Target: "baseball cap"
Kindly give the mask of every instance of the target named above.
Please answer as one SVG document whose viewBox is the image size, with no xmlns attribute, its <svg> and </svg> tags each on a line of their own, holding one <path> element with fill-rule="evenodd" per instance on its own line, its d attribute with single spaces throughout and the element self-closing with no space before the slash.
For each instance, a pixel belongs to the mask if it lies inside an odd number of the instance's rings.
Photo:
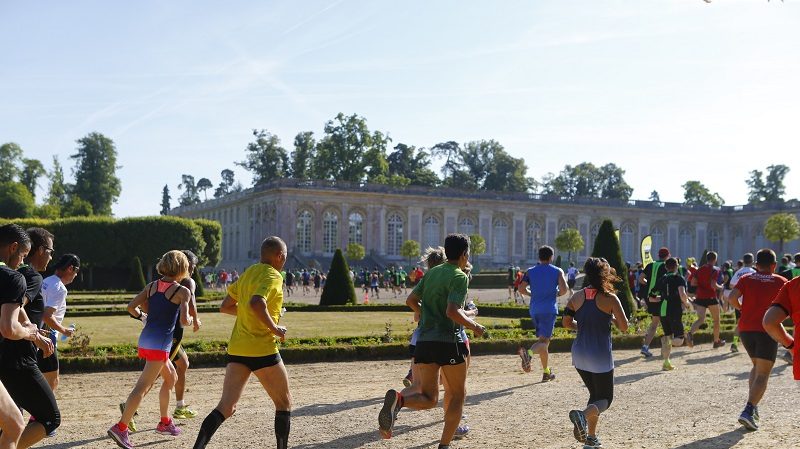
<svg viewBox="0 0 800 449">
<path fill-rule="evenodd" d="M 669 249 L 666 247 L 661 247 L 658 251 L 658 257 L 662 259 L 669 257 L 670 255 Z"/>
</svg>

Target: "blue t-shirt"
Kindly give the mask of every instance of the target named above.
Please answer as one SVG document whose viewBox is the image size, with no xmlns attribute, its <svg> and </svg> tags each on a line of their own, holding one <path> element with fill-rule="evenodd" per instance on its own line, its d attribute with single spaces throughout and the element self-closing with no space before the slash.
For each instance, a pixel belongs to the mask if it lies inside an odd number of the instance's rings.
<svg viewBox="0 0 800 449">
<path fill-rule="evenodd" d="M 557 303 L 559 279 L 562 275 L 562 271 L 553 265 L 539 263 L 533 267 L 529 268 L 523 277 L 523 281 L 529 284 L 531 292 L 530 309 L 530 314 L 557 314 L 558 310 Z"/>
</svg>

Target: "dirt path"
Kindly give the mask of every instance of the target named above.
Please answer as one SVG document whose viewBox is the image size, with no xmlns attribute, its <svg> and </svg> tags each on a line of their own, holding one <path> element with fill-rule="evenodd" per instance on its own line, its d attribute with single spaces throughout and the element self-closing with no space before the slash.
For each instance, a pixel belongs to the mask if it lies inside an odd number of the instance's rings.
<svg viewBox="0 0 800 449">
<path fill-rule="evenodd" d="M 736 421 L 746 399 L 748 357 L 701 345 L 691 350 L 676 350 L 673 359 L 677 370 L 666 373 L 660 371 L 661 359 L 645 361 L 634 351 L 616 351 L 616 400 L 602 419 L 599 434 L 606 448 L 672 448 L 677 449 L 782 448 L 799 447 L 800 423 L 796 405 L 800 396 L 800 387 L 791 378 L 790 367 L 779 360 L 761 408 L 761 431 L 745 433 Z M 394 438 L 388 441 L 380 440 L 376 428 L 381 399 L 387 388 L 398 388 L 409 364 L 401 361 L 292 365 L 288 367 L 294 396 L 291 447 L 346 449 L 364 448 L 435 449 L 442 426 L 442 409 L 421 412 L 401 411 Z M 552 355 L 557 381 L 540 385 L 540 373 L 522 374 L 515 356 L 475 356 L 468 381 L 469 396 L 465 410 L 472 431 L 466 439 L 454 443 L 453 448 L 581 448 L 573 439 L 567 412 L 584 404 L 589 396 L 570 364 L 569 354 Z M 57 395 L 65 420 L 56 437 L 43 441 L 39 448 L 115 448 L 104 435 L 107 428 L 118 418 L 117 404 L 125 398 L 139 373 L 99 373 L 64 376 Z M 153 433 L 158 418 L 156 391 L 146 398 L 139 415 L 140 431 L 131 438 L 136 447 L 171 448 L 191 448 L 203 418 L 219 400 L 223 368 L 190 370 L 188 399 L 201 416 L 181 423 L 185 434 L 175 439 Z M 209 448 L 274 447 L 272 405 L 256 381 L 251 379 L 237 413 L 220 428 Z"/>
</svg>

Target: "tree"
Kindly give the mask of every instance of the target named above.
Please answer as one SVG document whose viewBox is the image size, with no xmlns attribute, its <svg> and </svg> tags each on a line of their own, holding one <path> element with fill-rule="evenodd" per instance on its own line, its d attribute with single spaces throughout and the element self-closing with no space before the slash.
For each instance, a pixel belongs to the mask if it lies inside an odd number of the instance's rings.
<svg viewBox="0 0 800 449">
<path fill-rule="evenodd" d="M 650 201 L 656 202 L 660 202 L 660 197 L 659 193 L 655 190 L 653 190 L 650 195 Z"/>
<path fill-rule="evenodd" d="M 469 236 L 470 242 L 470 251 L 472 255 L 477 256 L 485 254 L 486 250 L 486 241 L 481 235 L 477 234 L 472 234 Z"/>
<path fill-rule="evenodd" d="M 602 181 L 602 190 L 601 197 L 607 199 L 619 199 L 624 201 L 628 201 L 632 195 L 633 189 L 624 179 L 625 170 L 612 163 L 600 166 L 600 173 Z"/>
<path fill-rule="evenodd" d="M 385 166 L 381 162 L 381 155 L 385 163 L 385 147 L 388 140 L 382 132 L 370 133 L 366 123 L 366 119 L 355 114 L 349 116 L 339 113 L 336 117 L 325 124 L 324 135 L 316 147 L 316 156 L 312 163 L 312 172 L 315 179 L 361 182 L 368 178 L 373 179 L 387 174 L 384 170 Z M 368 167 L 370 170 L 369 177 L 367 171 Z"/>
<path fill-rule="evenodd" d="M 526 177 L 527 167 L 523 159 L 514 158 L 507 153 L 501 144 L 494 140 L 481 140 L 468 142 L 462 148 L 454 142 L 449 142 L 438 144 L 433 148 L 434 153 L 445 160 L 443 185 L 463 189 L 514 192 L 522 192 L 530 190 L 534 185 L 533 179 Z"/>
<path fill-rule="evenodd" d="M 191 205 L 200 203 L 199 195 L 194 176 L 185 174 L 183 174 L 181 184 L 177 185 L 179 190 L 183 190 L 183 192 L 179 198 L 179 204 L 182 206 Z"/>
<path fill-rule="evenodd" d="M 568 261 L 571 261 L 571 253 L 579 251 L 584 248 L 584 242 L 579 230 L 572 228 L 566 228 L 557 235 L 555 241 L 555 245 L 558 250 L 564 252 L 564 251 L 568 252 Z"/>
<path fill-rule="evenodd" d="M 311 164 L 315 157 L 315 148 L 316 144 L 312 131 L 299 132 L 295 137 L 294 142 L 294 149 L 291 154 L 291 159 L 290 170 L 292 178 L 304 180 L 311 178 Z"/>
<path fill-rule="evenodd" d="M 63 217 L 83 217 L 92 216 L 94 211 L 92 205 L 87 201 L 75 195 L 70 195 L 67 201 L 61 209 L 61 213 Z"/>
<path fill-rule="evenodd" d="M 63 170 L 57 156 L 53 156 L 53 166 L 49 174 L 50 182 L 47 196 L 45 200 L 46 204 L 57 207 L 60 209 L 63 208 L 67 201 L 67 196 L 69 191 L 69 187 L 65 182 Z"/>
<path fill-rule="evenodd" d="M 800 237 L 800 225 L 795 215 L 788 213 L 780 213 L 771 216 L 766 222 L 764 230 L 764 234 L 767 239 L 774 242 L 778 241 L 780 246 L 778 253 L 783 255 L 785 242 L 792 241 Z"/>
<path fill-rule="evenodd" d="M 400 255 L 408 259 L 415 259 L 420 257 L 420 245 L 417 241 L 409 239 L 404 241 L 400 249 Z"/>
<path fill-rule="evenodd" d="M 508 154 L 500 144 L 492 140 L 492 155 L 487 174 L 483 186 L 483 190 L 507 192 L 523 192 L 531 190 L 533 186 L 533 179 L 526 177 L 527 169 L 524 159 L 520 158 L 515 158 Z"/>
<path fill-rule="evenodd" d="M 162 195 L 161 208 L 160 215 L 168 215 L 171 209 L 171 205 L 170 203 L 171 197 L 169 193 L 168 185 L 163 186 Z"/>
<path fill-rule="evenodd" d="M 46 174 L 46 172 L 40 160 L 24 158 L 22 161 L 23 167 L 20 173 L 20 182 L 27 188 L 35 199 L 36 194 L 36 189 L 38 186 L 38 179 Z"/>
<path fill-rule="evenodd" d="M 366 254 L 364 246 L 357 243 L 352 242 L 347 245 L 346 249 L 347 259 L 354 261 L 358 261 L 363 260 Z"/>
<path fill-rule="evenodd" d="M 543 193 L 572 199 L 581 197 L 615 199 L 626 201 L 630 198 L 633 190 L 624 179 L 625 170 L 611 163 L 598 167 L 586 161 L 575 166 L 568 165 L 556 176 L 550 174 L 545 177 L 543 188 Z"/>
<path fill-rule="evenodd" d="M 615 271 L 619 280 L 615 285 L 616 293 L 620 300 L 625 311 L 626 316 L 630 318 L 635 305 L 627 280 L 627 269 L 623 259 L 619 241 L 615 234 L 615 230 L 612 221 L 607 219 L 602 222 L 597 235 L 592 253 L 592 257 L 601 257 L 606 259 Z"/>
<path fill-rule="evenodd" d="M 437 143 L 431 149 L 432 156 L 437 158 L 443 160 L 442 169 L 442 179 L 446 180 L 452 177 L 454 172 L 458 169 L 458 161 L 461 150 L 459 143 L 452 141 Z"/>
<path fill-rule="evenodd" d="M 141 262 L 139 256 L 134 256 L 131 261 L 130 270 L 130 274 L 127 286 L 125 291 L 132 292 L 140 292 L 145 289 L 146 284 Z"/>
<path fill-rule="evenodd" d="M 213 188 L 213 184 L 211 182 L 208 178 L 201 178 L 201 179 L 197 181 L 196 188 L 198 192 L 203 192 L 204 195 L 204 199 L 207 200 L 207 191 L 208 189 Z"/>
<path fill-rule="evenodd" d="M 759 170 L 754 170 L 750 172 L 750 178 L 746 182 L 749 188 L 748 200 L 750 204 L 755 204 L 761 202 L 774 202 L 783 201 L 783 197 L 785 193 L 784 179 L 790 168 L 785 165 L 779 164 L 768 166 L 766 179 L 763 179 L 763 172 Z"/>
<path fill-rule="evenodd" d="M 725 203 L 722 197 L 717 193 L 711 193 L 708 188 L 698 181 L 688 181 L 681 186 L 684 188 L 684 204 L 689 205 L 699 205 L 713 207 L 721 207 Z"/>
<path fill-rule="evenodd" d="M 122 168 L 116 164 L 117 152 L 113 141 L 101 133 L 93 132 L 77 141 L 78 145 L 77 152 L 70 157 L 76 161 L 75 172 L 75 184 L 70 195 L 76 195 L 92 205 L 93 214 L 110 216 L 112 212 L 111 205 L 116 202 L 121 192 L 121 181 L 116 175 L 116 169 Z"/>
<path fill-rule="evenodd" d="M 241 184 L 237 181 L 235 181 L 235 174 L 232 170 L 228 169 L 221 170 L 221 181 L 219 185 L 215 190 L 214 195 L 215 199 L 233 192 L 238 192 L 242 190 Z"/>
<path fill-rule="evenodd" d="M 367 149 L 363 156 L 363 162 L 367 182 L 377 182 L 376 180 L 384 177 L 389 174 L 389 166 L 386 154 L 389 138 L 379 131 L 375 131 L 370 139 L 371 143 L 370 148 Z"/>
<path fill-rule="evenodd" d="M 195 282 L 196 287 L 195 290 L 195 296 L 199 298 L 205 296 L 205 292 L 204 281 L 202 280 L 200 270 L 196 267 L 192 275 L 192 278 Z"/>
<path fill-rule="evenodd" d="M 343 255 L 341 249 L 337 248 L 333 257 L 327 279 L 320 298 L 320 305 L 333 305 L 356 304 L 356 295 L 348 264 Z"/>
<path fill-rule="evenodd" d="M 254 129 L 252 133 L 256 140 L 249 143 L 246 149 L 247 153 L 245 161 L 235 163 L 253 173 L 253 185 L 262 185 L 285 177 L 289 171 L 288 158 L 287 152 L 280 144 L 280 139 L 266 130 L 256 130 Z"/>
<path fill-rule="evenodd" d="M 21 148 L 18 144 L 11 142 L 0 145 L 0 183 L 14 182 L 19 177 L 20 171 L 19 165 L 21 162 L 23 152 Z"/>
<path fill-rule="evenodd" d="M 400 176 L 408 179 L 410 185 L 416 185 L 433 187 L 437 185 L 439 180 L 435 173 L 430 168 L 431 161 L 430 156 L 425 150 L 419 150 L 415 147 L 400 143 L 394 147 L 394 151 L 388 155 L 387 159 L 388 165 L 388 171 L 391 176 Z"/>
<path fill-rule="evenodd" d="M 33 197 L 26 187 L 20 183 L 16 182 L 0 182 L 0 218 L 22 218 L 31 217 L 33 213 L 35 204 Z"/>
<path fill-rule="evenodd" d="M 37 218 L 48 219 L 53 220 L 59 218 L 61 215 L 61 211 L 60 207 L 54 205 L 48 204 L 43 204 L 41 205 L 37 205 L 34 207 L 33 216 Z"/>
</svg>

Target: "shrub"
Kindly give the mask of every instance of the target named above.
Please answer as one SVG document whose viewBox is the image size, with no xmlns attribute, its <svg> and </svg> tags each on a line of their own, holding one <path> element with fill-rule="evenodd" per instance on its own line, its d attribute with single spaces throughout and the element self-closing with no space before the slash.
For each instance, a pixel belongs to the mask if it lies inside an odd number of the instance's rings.
<svg viewBox="0 0 800 449">
<path fill-rule="evenodd" d="M 130 276 L 126 290 L 130 292 L 141 292 L 145 288 L 146 284 L 144 274 L 143 274 L 141 262 L 139 257 L 134 256 L 131 262 Z"/>
<path fill-rule="evenodd" d="M 619 282 L 615 284 L 617 295 L 621 302 L 627 316 L 630 317 L 633 310 L 635 310 L 635 305 L 627 280 L 627 270 L 621 252 L 619 240 L 616 236 L 613 224 L 611 220 L 605 219 L 601 225 L 594 246 L 592 253 L 592 257 L 601 257 L 606 259 L 620 278 Z"/>
<path fill-rule="evenodd" d="M 356 304 L 356 295 L 352 279 L 351 279 L 348 265 L 340 249 L 337 249 L 333 257 L 325 286 L 320 298 L 320 305 L 333 305 Z"/>
<path fill-rule="evenodd" d="M 205 296 L 204 282 L 203 281 L 199 269 L 195 268 L 193 275 L 192 273 L 192 278 L 195 282 L 196 285 L 195 294 L 196 297 L 201 297 Z"/>
<path fill-rule="evenodd" d="M 4 182 L 0 184 L 0 217 L 11 218 L 23 218 L 32 216 L 35 205 L 33 196 L 23 184 L 15 182 Z"/>
</svg>

